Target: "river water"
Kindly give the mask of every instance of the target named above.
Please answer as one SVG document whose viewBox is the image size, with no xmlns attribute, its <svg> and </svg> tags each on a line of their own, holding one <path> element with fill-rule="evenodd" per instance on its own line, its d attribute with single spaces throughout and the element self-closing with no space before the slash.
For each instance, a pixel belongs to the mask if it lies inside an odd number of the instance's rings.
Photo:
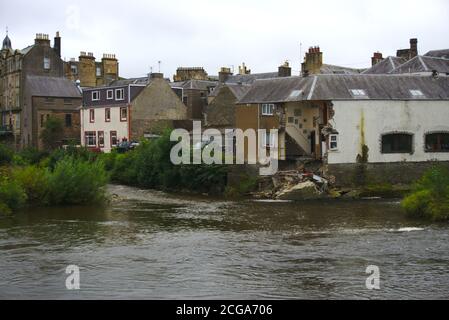
<svg viewBox="0 0 449 320">
<path fill-rule="evenodd" d="M 106 207 L 32 208 L 9 217 L 0 217 L 0 298 L 7 299 L 230 299 L 449 299 L 449 224 L 435 224 L 410 219 L 404 216 L 397 201 L 343 201 L 294 203 L 284 202 L 258 202 L 254 201 L 230 202 L 205 198 L 177 196 L 119 186 L 109 186 L 110 192 L 124 198 Z M 77 265 L 80 269 L 80 290 L 71 291 L 66 289 L 67 265 Z M 368 290 L 366 286 L 366 268 L 371 265 L 379 266 L 380 274 L 380 290 Z"/>
</svg>

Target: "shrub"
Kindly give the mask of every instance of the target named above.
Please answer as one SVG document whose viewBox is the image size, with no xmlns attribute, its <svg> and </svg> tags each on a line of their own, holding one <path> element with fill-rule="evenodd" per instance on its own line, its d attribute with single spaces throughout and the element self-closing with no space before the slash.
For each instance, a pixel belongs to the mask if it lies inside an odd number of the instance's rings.
<svg viewBox="0 0 449 320">
<path fill-rule="evenodd" d="M 98 154 L 92 152 L 86 148 L 82 147 L 81 148 L 74 146 L 69 146 L 65 149 L 61 148 L 55 150 L 50 154 L 47 165 L 52 171 L 58 162 L 68 157 L 71 157 L 78 160 L 85 161 L 94 161 L 98 158 Z"/>
<path fill-rule="evenodd" d="M 435 166 L 426 172 L 420 180 L 413 186 L 413 192 L 402 201 L 402 206 L 409 215 L 416 217 L 421 217 L 434 220 L 449 220 L 449 171 L 447 168 Z"/>
<path fill-rule="evenodd" d="M 114 165 L 111 176 L 111 180 L 115 182 L 133 186 L 133 185 L 137 185 L 136 155 L 135 151 L 131 151 L 123 154 L 117 154 L 114 158 Z M 104 162 L 106 166 L 110 166 L 112 159 L 108 159 Z"/>
<path fill-rule="evenodd" d="M 62 142 L 64 127 L 62 120 L 54 117 L 49 117 L 45 123 L 43 131 L 41 133 L 40 137 L 43 143 L 46 150 L 53 150 L 62 145 Z"/>
<path fill-rule="evenodd" d="M 29 203 L 41 205 L 47 203 L 48 192 L 49 170 L 45 168 L 34 166 L 28 166 L 26 167 L 20 167 L 13 170 L 12 176 L 15 181 L 20 184 L 22 188 L 25 192 Z"/>
<path fill-rule="evenodd" d="M 12 162 L 14 153 L 13 152 L 10 148 L 3 144 L 0 144 L 0 166 L 3 165 L 9 164 Z"/>
<path fill-rule="evenodd" d="M 26 193 L 22 188 L 20 184 L 15 181 L 10 177 L 3 172 L 0 176 L 0 213 L 7 214 L 11 213 L 12 210 L 16 210 L 24 205 L 27 199 Z"/>
<path fill-rule="evenodd" d="M 39 164 L 39 162 L 43 159 L 48 156 L 48 153 L 44 152 L 32 147 L 28 147 L 17 153 L 16 156 L 20 157 L 24 164 L 25 163 L 30 165 L 34 165 Z"/>
<path fill-rule="evenodd" d="M 101 202 L 105 199 L 105 186 L 108 181 L 108 176 L 101 161 L 93 162 L 89 162 L 78 159 L 74 157 L 66 157 L 58 162 L 49 177 L 49 203 L 56 205 L 74 205 L 89 204 Z"/>
</svg>

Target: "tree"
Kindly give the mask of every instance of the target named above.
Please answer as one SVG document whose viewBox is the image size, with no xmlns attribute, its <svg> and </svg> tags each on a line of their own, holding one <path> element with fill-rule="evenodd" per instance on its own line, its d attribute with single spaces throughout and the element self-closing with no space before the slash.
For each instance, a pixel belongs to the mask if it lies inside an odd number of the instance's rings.
<svg viewBox="0 0 449 320">
<path fill-rule="evenodd" d="M 45 123 L 44 128 L 42 132 L 40 137 L 42 140 L 45 149 L 49 151 L 53 150 L 62 145 L 62 143 L 64 126 L 63 121 L 59 119 L 54 117 L 49 117 Z"/>
</svg>

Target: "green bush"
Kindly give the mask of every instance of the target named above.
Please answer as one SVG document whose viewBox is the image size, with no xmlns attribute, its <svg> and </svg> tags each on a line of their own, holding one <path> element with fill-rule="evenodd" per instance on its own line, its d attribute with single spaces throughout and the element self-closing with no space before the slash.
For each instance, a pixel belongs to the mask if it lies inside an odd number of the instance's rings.
<svg viewBox="0 0 449 320">
<path fill-rule="evenodd" d="M 56 149 L 62 145 L 62 141 L 64 129 L 64 125 L 61 119 L 53 117 L 49 117 L 46 121 L 43 129 L 40 136 L 44 145 L 45 149 L 49 151 Z"/>
<path fill-rule="evenodd" d="M 423 176 L 413 187 L 413 192 L 402 201 L 402 206 L 409 215 L 434 220 L 449 220 L 449 172 L 448 168 L 436 166 L 426 172 Z"/>
<path fill-rule="evenodd" d="M 27 198 L 26 193 L 18 182 L 13 180 L 12 178 L 3 171 L 0 174 L 0 213 L 8 214 L 17 209 L 25 205 Z"/>
<path fill-rule="evenodd" d="M 49 203 L 55 205 L 82 205 L 102 202 L 105 198 L 105 186 L 108 181 L 108 176 L 101 161 L 91 162 L 85 161 L 72 157 L 66 157 L 58 162 L 49 177 Z"/>
<path fill-rule="evenodd" d="M 113 166 L 111 173 L 111 180 L 114 182 L 120 183 L 133 186 L 137 185 L 136 155 L 135 151 L 131 151 L 126 153 L 114 155 L 114 160 L 111 160 L 111 158 L 106 158 L 105 163 L 105 167 L 107 168 L 111 166 L 111 162 L 113 161 Z"/>
<path fill-rule="evenodd" d="M 9 164 L 12 162 L 14 153 L 13 152 L 10 148 L 3 144 L 0 144 L 0 166 L 3 165 Z"/>
<path fill-rule="evenodd" d="M 54 150 L 50 155 L 46 164 L 52 171 L 58 162 L 68 157 L 71 157 L 78 160 L 85 161 L 96 161 L 99 155 L 90 151 L 86 148 L 83 147 L 79 148 L 75 146 L 69 146 L 64 149 L 62 148 Z"/>
<path fill-rule="evenodd" d="M 47 202 L 48 198 L 49 186 L 48 187 L 49 177 L 49 173 L 48 169 L 36 166 L 28 166 L 24 167 L 18 167 L 13 170 L 12 177 L 16 182 L 20 184 L 22 188 L 26 193 L 29 204 L 43 205 Z"/>
<path fill-rule="evenodd" d="M 20 165 L 24 164 L 33 165 L 39 164 L 39 162 L 49 155 L 45 152 L 32 147 L 28 147 L 19 152 L 15 155 L 15 159 L 14 164 Z"/>
</svg>

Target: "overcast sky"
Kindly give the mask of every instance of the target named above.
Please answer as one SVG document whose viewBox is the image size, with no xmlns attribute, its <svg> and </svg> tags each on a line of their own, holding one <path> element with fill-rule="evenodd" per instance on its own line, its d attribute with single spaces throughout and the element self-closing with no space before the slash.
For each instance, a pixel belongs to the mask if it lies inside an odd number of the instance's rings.
<svg viewBox="0 0 449 320">
<path fill-rule="evenodd" d="M 351 67 L 368 67 L 373 51 L 381 51 L 385 56 L 395 54 L 398 48 L 409 48 L 409 38 L 418 37 L 420 53 L 449 47 L 449 1 L 445 0 L 310 0 L 306 1 L 290 0 L 198 0 L 140 1 L 136 0 L 114 1 L 86 1 L 14 0 L 0 3 L 0 23 L 8 27 L 13 47 L 21 49 L 33 43 L 35 33 L 48 33 L 52 40 L 56 31 L 62 32 L 62 58 L 78 57 L 80 51 L 93 52 L 97 58 L 101 58 L 103 53 L 115 53 L 119 59 L 121 76 L 128 77 L 144 76 L 152 66 L 154 71 L 158 71 L 158 61 L 162 61 L 161 70 L 166 76 L 172 77 L 178 66 L 203 66 L 210 75 L 216 75 L 221 66 L 236 67 L 244 61 L 253 73 L 275 71 L 284 60 L 289 60 L 296 75 L 301 68 L 300 43 L 302 43 L 302 56 L 309 46 L 319 45 L 324 53 L 324 62 Z"/>
</svg>

